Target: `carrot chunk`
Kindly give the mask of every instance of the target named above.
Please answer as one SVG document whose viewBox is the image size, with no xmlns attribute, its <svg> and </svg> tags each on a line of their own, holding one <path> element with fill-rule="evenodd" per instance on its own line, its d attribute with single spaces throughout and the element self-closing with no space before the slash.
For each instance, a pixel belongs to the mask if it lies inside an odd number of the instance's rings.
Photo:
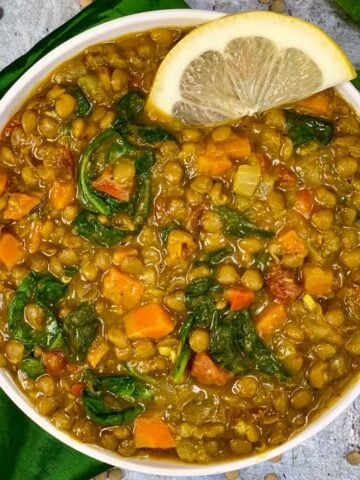
<svg viewBox="0 0 360 480">
<path fill-rule="evenodd" d="M 22 242 L 15 237 L 11 233 L 3 232 L 0 238 L 0 261 L 9 269 L 19 262 L 24 258 L 25 254 L 24 248 Z"/>
<path fill-rule="evenodd" d="M 202 352 L 196 354 L 191 367 L 191 374 L 196 380 L 205 385 L 224 386 L 227 382 L 233 378 L 233 374 L 227 371 L 223 368 L 215 363 L 206 352 Z"/>
<path fill-rule="evenodd" d="M 221 143 L 225 153 L 226 153 L 231 160 L 239 159 L 243 159 L 251 154 L 251 146 L 248 138 L 244 136 L 239 136 L 234 134 L 233 136 Z"/>
<path fill-rule="evenodd" d="M 134 424 L 134 439 L 136 448 L 146 448 L 167 449 L 176 447 L 176 442 L 166 422 L 160 419 L 144 416 L 136 417 Z"/>
<path fill-rule="evenodd" d="M 266 307 L 260 314 L 256 320 L 256 329 L 258 334 L 262 337 L 267 337 L 273 335 L 276 330 L 280 328 L 286 318 L 286 312 L 284 306 L 281 304 L 275 304 L 275 303 Z"/>
<path fill-rule="evenodd" d="M 234 287 L 228 290 L 227 290 L 226 294 L 229 299 L 230 305 L 230 309 L 233 311 L 240 310 L 246 308 L 252 304 L 255 298 L 255 293 L 251 290 L 247 288 L 243 287 Z"/>
<path fill-rule="evenodd" d="M 49 198 L 51 206 L 55 209 L 59 210 L 63 209 L 72 202 L 75 198 L 76 191 L 75 187 L 75 183 L 72 181 L 65 181 L 67 182 L 59 181 L 54 181 L 53 185 L 50 192 L 50 198 Z"/>
<path fill-rule="evenodd" d="M 167 311 L 160 305 L 155 303 L 150 303 L 129 312 L 124 319 L 124 324 L 127 336 L 133 340 L 143 338 L 151 338 L 155 339 L 163 337 L 170 333 L 174 329 L 175 325 Z"/>
<path fill-rule="evenodd" d="M 116 305 L 125 307 L 127 310 L 137 305 L 140 301 L 144 292 L 144 287 L 142 283 L 129 275 L 122 272 L 115 267 L 111 267 L 103 277 L 102 292 L 104 297 Z"/>
<path fill-rule="evenodd" d="M 306 218 L 309 218 L 313 208 L 313 197 L 310 191 L 306 188 L 299 191 L 296 196 L 296 200 L 295 202 L 294 209 Z"/>
<path fill-rule="evenodd" d="M 197 159 L 197 167 L 198 173 L 213 176 L 220 176 L 226 173 L 232 167 L 232 163 L 228 156 L 224 151 L 219 144 L 209 143 L 206 148 L 204 155 L 199 155 Z"/>
<path fill-rule="evenodd" d="M 7 172 L 3 169 L 0 169 L 0 195 L 4 193 L 6 189 L 8 182 L 9 177 Z"/>
<path fill-rule="evenodd" d="M 305 99 L 299 101 L 295 104 L 295 108 L 301 110 L 311 113 L 315 115 L 325 116 L 329 116 L 330 104 L 330 99 L 326 92 L 319 92 Z"/>
<path fill-rule="evenodd" d="M 281 246 L 283 254 L 302 254 L 306 257 L 308 250 L 305 243 L 295 230 L 291 230 L 280 234 L 277 240 Z"/>
<path fill-rule="evenodd" d="M 304 288 L 306 292 L 312 295 L 319 296 L 327 295 L 332 292 L 333 276 L 333 272 L 328 268 L 322 268 L 318 266 L 314 265 L 305 265 L 303 268 L 303 272 Z"/>
<path fill-rule="evenodd" d="M 31 195 L 19 193 L 14 193 L 10 195 L 6 209 L 4 211 L 3 218 L 7 220 L 17 220 L 23 217 L 29 213 L 32 209 L 38 205 L 41 201 L 40 199 Z"/>
</svg>

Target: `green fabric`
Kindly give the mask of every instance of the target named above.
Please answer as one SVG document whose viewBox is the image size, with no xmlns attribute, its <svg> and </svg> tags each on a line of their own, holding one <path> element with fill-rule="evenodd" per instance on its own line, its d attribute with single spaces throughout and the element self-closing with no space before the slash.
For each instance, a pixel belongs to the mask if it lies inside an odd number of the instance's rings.
<svg viewBox="0 0 360 480">
<path fill-rule="evenodd" d="M 50 436 L 33 423 L 21 412 L 15 406 L 0 389 L 0 480 L 87 480 L 91 477 L 106 470 L 108 466 L 100 463 L 67 447 Z M 0 72 L 0 98 L 22 74 L 40 58 L 54 48 L 75 35 L 95 25 L 126 15 L 143 11 L 177 8 L 188 8 L 187 4 L 182 0 L 97 0 L 62 26 L 57 29 L 37 44 L 27 53 Z"/>
<path fill-rule="evenodd" d="M 91 27 L 95 26 L 107 21 L 131 14 L 146 11 L 166 9 L 189 8 L 184 0 L 96 0 L 82 11 L 63 25 L 58 28 L 36 44 L 30 51 L 13 62 L 0 72 L 0 99 L 16 80 L 29 68 L 37 61 L 50 51 L 63 43 L 67 40 Z"/>
</svg>

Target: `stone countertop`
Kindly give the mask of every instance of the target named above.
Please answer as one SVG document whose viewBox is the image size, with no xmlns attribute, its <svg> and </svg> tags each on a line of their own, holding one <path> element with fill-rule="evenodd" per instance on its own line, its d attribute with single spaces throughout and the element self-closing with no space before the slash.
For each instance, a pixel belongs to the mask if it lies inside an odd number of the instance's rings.
<svg viewBox="0 0 360 480">
<path fill-rule="evenodd" d="M 346 460 L 346 456 L 349 452 L 360 449 L 360 398 L 348 410 L 329 426 L 313 438 L 285 454 L 279 463 L 266 462 L 227 476 L 230 480 L 276 480 L 360 480 L 360 466 L 352 466 Z M 80 9 L 79 0 L 0 0 L 0 69 L 30 48 L 34 43 L 72 16 Z M 323 28 L 339 42 L 357 67 L 360 67 L 360 28 L 336 7 L 332 0 L 286 0 L 286 12 L 310 20 Z M 268 9 L 269 5 L 260 0 L 188 0 L 189 5 L 195 8 L 232 12 L 255 9 Z M 156 477 L 125 471 L 122 476 L 127 480 L 143 480 Z M 199 477 L 199 480 L 224 480 L 223 474 L 210 477 Z M 110 478 L 121 478 L 113 470 Z M 171 480 L 175 477 L 158 477 Z M 266 478 L 270 473 L 275 476 Z M 101 478 L 109 478 L 105 475 Z"/>
</svg>

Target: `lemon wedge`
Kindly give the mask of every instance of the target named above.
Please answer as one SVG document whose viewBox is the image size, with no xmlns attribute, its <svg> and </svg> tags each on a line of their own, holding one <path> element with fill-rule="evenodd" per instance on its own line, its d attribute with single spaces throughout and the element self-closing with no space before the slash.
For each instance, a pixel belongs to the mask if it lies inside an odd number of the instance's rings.
<svg viewBox="0 0 360 480">
<path fill-rule="evenodd" d="M 165 57 L 159 68 L 149 95 L 146 108 L 150 115 L 158 118 L 171 116 L 191 125 L 214 125 L 232 122 L 246 115 L 250 115 L 305 98 L 317 92 L 354 78 L 356 73 L 350 61 L 337 43 L 321 29 L 312 24 L 297 18 L 269 12 L 249 12 L 232 15 L 228 15 L 195 28 L 180 41 Z"/>
</svg>

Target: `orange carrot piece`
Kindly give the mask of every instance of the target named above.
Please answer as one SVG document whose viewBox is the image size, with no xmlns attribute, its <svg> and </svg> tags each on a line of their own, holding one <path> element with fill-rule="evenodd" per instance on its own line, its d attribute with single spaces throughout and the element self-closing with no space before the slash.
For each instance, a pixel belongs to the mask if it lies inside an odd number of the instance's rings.
<svg viewBox="0 0 360 480">
<path fill-rule="evenodd" d="M 234 134 L 227 140 L 220 142 L 225 152 L 231 160 L 240 159 L 245 158 L 251 154 L 251 146 L 248 138 L 244 136 L 239 136 Z"/>
<path fill-rule="evenodd" d="M 12 193 L 9 198 L 7 206 L 3 214 L 3 218 L 7 220 L 17 220 L 23 217 L 29 213 L 32 209 L 38 205 L 41 201 L 40 199 L 31 195 L 20 193 Z"/>
<path fill-rule="evenodd" d="M 0 169 L 0 195 L 4 193 L 7 187 L 9 177 L 7 171 L 3 169 Z"/>
<path fill-rule="evenodd" d="M 305 99 L 299 101 L 295 104 L 295 108 L 298 109 L 303 110 L 309 113 L 316 115 L 325 116 L 329 116 L 330 104 L 330 98 L 326 92 L 319 92 Z"/>
<path fill-rule="evenodd" d="M 291 230 L 286 232 L 282 232 L 277 239 L 282 248 L 282 254 L 303 254 L 306 256 L 308 250 L 305 243 L 295 230 Z"/>
<path fill-rule="evenodd" d="M 219 144 L 209 143 L 206 148 L 204 155 L 199 155 L 197 159 L 197 167 L 198 173 L 204 174 L 212 176 L 220 176 L 226 173 L 232 167 L 232 163 L 228 156 L 224 151 Z"/>
<path fill-rule="evenodd" d="M 59 181 L 55 180 L 52 187 L 50 191 L 50 196 L 49 198 L 51 206 L 55 209 L 59 210 L 63 209 L 71 203 L 75 199 L 76 191 L 75 183 L 72 181 Z"/>
<path fill-rule="evenodd" d="M 80 382 L 73 384 L 71 387 L 71 393 L 75 396 L 80 397 L 82 393 L 86 386 L 84 382 Z"/>
<path fill-rule="evenodd" d="M 229 299 L 230 305 L 230 309 L 234 311 L 239 310 L 246 308 L 252 304 L 255 298 L 255 293 L 251 290 L 247 288 L 238 286 L 240 287 L 234 287 L 226 291 L 226 295 Z"/>
<path fill-rule="evenodd" d="M 202 352 L 196 354 L 192 363 L 191 369 L 190 373 L 197 381 L 205 385 L 223 386 L 230 380 L 234 377 L 234 375 L 215 363 L 206 352 Z"/>
<path fill-rule="evenodd" d="M 286 313 L 285 309 L 283 305 L 274 303 L 266 307 L 259 315 L 256 320 L 256 329 L 259 336 L 263 337 L 267 337 L 273 335 L 276 330 L 280 328 L 286 318 Z"/>
<path fill-rule="evenodd" d="M 127 309 L 133 308 L 135 306 L 140 302 L 144 292 L 144 287 L 142 283 L 129 275 L 122 272 L 118 269 L 114 267 L 110 267 L 103 278 L 102 292 L 104 297 L 116 305 L 125 307 Z"/>
<path fill-rule="evenodd" d="M 149 416 L 140 416 L 135 419 L 134 426 L 134 439 L 136 448 L 144 448 L 167 449 L 176 447 L 176 442 L 166 422 L 160 419 L 148 417 Z"/>
<path fill-rule="evenodd" d="M 128 338 L 134 340 L 144 338 L 151 338 L 155 339 L 163 337 L 173 331 L 175 324 L 166 310 L 160 305 L 156 303 L 150 303 L 131 311 L 125 316 L 124 321 L 125 330 Z"/>
<path fill-rule="evenodd" d="M 112 197 L 122 201 L 129 201 L 130 199 L 133 188 L 133 185 L 129 184 L 126 187 L 118 184 L 114 179 L 112 170 L 109 168 L 104 170 L 100 176 L 92 182 L 92 186 L 99 191 L 103 192 L 107 194 Z"/>
<path fill-rule="evenodd" d="M 302 272 L 303 274 L 304 288 L 306 292 L 312 295 L 319 296 L 323 296 L 327 295 L 332 292 L 333 278 L 333 271 L 329 268 L 323 268 L 316 265 L 304 265 Z"/>
<path fill-rule="evenodd" d="M 9 233 L 5 232 L 1 234 L 0 241 L 0 260 L 8 269 L 12 268 L 15 264 L 19 263 L 24 258 L 25 254 L 24 248 L 22 242 L 15 237 Z"/>
<path fill-rule="evenodd" d="M 313 198 L 312 194 L 309 189 L 304 188 L 297 193 L 294 209 L 306 218 L 309 218 L 313 208 Z"/>
</svg>

